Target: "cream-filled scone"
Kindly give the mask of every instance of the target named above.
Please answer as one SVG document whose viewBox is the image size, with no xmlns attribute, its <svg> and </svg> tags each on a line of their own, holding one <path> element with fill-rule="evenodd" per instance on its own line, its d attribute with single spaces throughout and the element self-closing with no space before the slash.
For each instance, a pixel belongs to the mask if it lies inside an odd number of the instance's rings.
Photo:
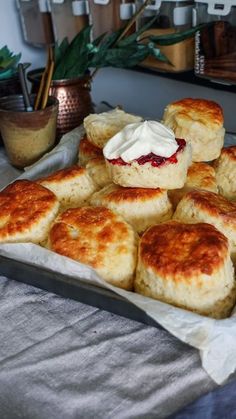
<svg viewBox="0 0 236 419">
<path fill-rule="evenodd" d="M 44 243 L 52 223 L 58 214 L 59 208 L 59 203 L 57 197 L 50 191 L 42 186 L 27 180 L 18 180 L 8 186 L 0 192 L 0 243 L 29 242 L 40 244 Z"/>
<path fill-rule="evenodd" d="M 84 205 L 90 197 L 98 188 L 97 184 L 95 184 L 91 177 L 86 169 L 78 166 L 79 165 L 75 165 L 68 168 L 62 169 L 36 181 L 39 184 L 52 191 L 57 197 L 61 205 L 62 209 L 80 206 Z"/>
<path fill-rule="evenodd" d="M 140 240 L 138 256 L 138 262 L 134 287 L 137 293 L 207 316 L 220 319 L 229 316 L 236 302 L 236 290 L 233 265 L 230 256 L 230 249 L 228 239 L 212 225 L 205 223 L 187 224 L 171 221 L 151 227 L 145 232 Z"/>
<path fill-rule="evenodd" d="M 190 223 L 206 222 L 213 225 L 229 239 L 231 250 L 231 257 L 235 262 L 236 250 L 236 203 L 231 202 L 222 196 L 209 191 L 199 190 L 194 190 L 185 194 L 179 203 L 173 216 L 173 219 L 183 222 Z"/>
<path fill-rule="evenodd" d="M 216 181 L 216 175 L 215 171 L 213 167 L 206 163 L 200 162 L 194 162 L 188 169 L 186 182 L 183 188 L 173 190 L 169 190 L 168 193 L 169 197 L 174 208 L 175 208 L 184 195 L 194 189 L 202 189 L 211 191 L 218 194 L 218 189 Z"/>
<path fill-rule="evenodd" d="M 135 123 L 141 121 L 142 117 L 130 114 L 120 109 L 116 108 L 116 109 L 110 111 L 97 114 L 91 114 L 87 116 L 84 120 L 84 126 L 88 140 L 97 147 L 102 148 L 104 147 L 108 140 L 121 130 L 127 125 L 131 123 Z"/>
<path fill-rule="evenodd" d="M 91 205 L 98 206 L 105 206 L 118 213 L 129 223 L 130 223 L 137 232 L 141 233 L 146 230 L 150 226 L 170 219 L 173 213 L 171 204 L 168 198 L 167 191 L 163 189 L 131 188 L 125 188 L 121 186 L 113 184 L 110 184 L 94 194 L 92 196 L 90 200 Z"/>
<path fill-rule="evenodd" d="M 93 144 L 88 140 L 86 134 L 85 136 L 81 138 L 79 145 L 78 156 L 78 164 L 83 167 L 87 164 L 89 160 L 97 157 L 102 156 L 103 158 L 103 154 L 102 149 L 101 149 Z"/>
<path fill-rule="evenodd" d="M 187 176 L 187 170 L 191 162 L 191 146 L 182 139 L 176 139 L 173 131 L 157 121 L 144 121 L 126 126 L 125 128 L 109 140 L 103 150 L 110 176 L 113 182 L 119 185 L 126 187 L 157 188 L 170 189 L 174 189 L 183 187 Z"/>
<path fill-rule="evenodd" d="M 102 188 L 107 185 L 111 183 L 111 179 L 110 178 L 108 169 L 105 160 L 103 156 L 101 156 L 90 160 L 86 165 L 86 169 L 93 180 L 98 186 L 98 187 Z"/>
<path fill-rule="evenodd" d="M 176 138 L 182 138 L 191 143 L 192 149 L 192 159 L 194 162 L 211 161 L 219 157 L 224 141 L 225 130 L 223 126 L 224 122 L 223 111 L 219 104 L 213 101 L 202 99 L 185 98 L 170 104 L 166 107 L 163 116 L 163 123 L 174 131 Z"/>
<path fill-rule="evenodd" d="M 230 146 L 232 147 L 223 148 L 221 152 L 220 156 L 214 163 L 216 174 L 216 179 L 219 189 L 219 193 L 230 200 L 236 200 L 236 146 Z"/>
<path fill-rule="evenodd" d="M 88 265 L 95 269 L 100 276 L 106 281 L 118 287 L 130 290 L 133 288 L 133 282 L 137 256 L 137 235 L 129 224 L 124 221 L 122 217 L 105 207 L 84 207 L 80 208 L 69 209 L 60 215 L 56 220 L 50 231 L 48 246 L 51 250 L 80 262 Z"/>
</svg>

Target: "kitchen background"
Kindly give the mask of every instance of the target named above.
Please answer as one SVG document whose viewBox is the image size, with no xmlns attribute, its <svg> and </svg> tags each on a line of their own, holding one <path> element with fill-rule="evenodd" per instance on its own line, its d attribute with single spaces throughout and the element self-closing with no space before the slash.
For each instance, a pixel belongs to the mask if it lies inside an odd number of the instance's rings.
<svg viewBox="0 0 236 419">
<path fill-rule="evenodd" d="M 164 108 L 169 102 L 186 97 L 199 97 L 217 101 L 222 107 L 224 111 L 226 129 L 230 132 L 236 132 L 236 123 L 235 110 L 236 106 L 235 95 L 235 90 L 230 91 L 230 88 L 226 84 L 225 89 L 219 88 L 216 83 L 209 82 L 209 87 L 204 86 L 200 83 L 191 83 L 184 80 L 184 73 L 182 73 L 181 80 L 173 78 L 167 78 L 159 72 L 147 72 L 141 70 L 109 68 L 105 68 L 98 71 L 92 83 L 92 98 L 94 103 L 98 105 L 103 101 L 109 102 L 112 106 L 121 105 L 127 112 L 131 112 L 154 118 L 161 118 Z M 0 0 L 0 7 L 1 24 L 0 37 L 0 46 L 6 45 L 15 53 L 22 52 L 22 62 L 27 62 L 31 63 L 30 70 L 45 66 L 46 56 L 44 48 L 34 47 L 26 43 L 23 37 L 22 29 L 20 23 L 20 19 L 15 0 Z"/>
</svg>

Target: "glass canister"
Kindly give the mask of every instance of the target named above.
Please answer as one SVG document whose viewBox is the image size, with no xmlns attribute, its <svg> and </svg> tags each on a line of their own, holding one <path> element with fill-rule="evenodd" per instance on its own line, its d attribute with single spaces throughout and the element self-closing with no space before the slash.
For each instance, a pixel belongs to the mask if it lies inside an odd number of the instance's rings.
<svg viewBox="0 0 236 419">
<path fill-rule="evenodd" d="M 142 35 L 145 36 L 152 35 L 156 36 L 161 35 L 167 35 L 178 32 L 182 32 L 192 27 L 192 12 L 194 5 L 194 0 L 153 0 L 145 9 L 143 14 L 139 18 L 137 24 L 138 29 L 148 22 L 151 19 L 156 15 L 156 20 L 148 30 Z M 194 37 L 182 41 L 176 44 L 165 46 L 158 46 L 158 42 L 156 45 L 166 57 L 171 64 L 159 61 L 152 57 L 149 57 L 141 64 L 147 67 L 170 72 L 179 72 L 193 69 L 194 65 Z M 139 9 L 145 0 L 136 0 L 136 8 Z"/>
<path fill-rule="evenodd" d="M 89 6 L 90 20 L 93 26 L 93 38 L 96 38 L 102 34 L 106 32 L 108 33 L 117 30 L 122 27 L 126 25 L 127 23 L 132 17 L 135 12 L 135 0 L 88 0 Z"/>
<path fill-rule="evenodd" d="M 54 32 L 54 36 L 56 41 L 60 43 L 66 36 L 70 42 L 76 35 L 79 32 L 89 23 L 89 17 L 88 4 L 87 0 L 48 0 L 50 7 Z"/>
<path fill-rule="evenodd" d="M 54 37 L 52 25 L 51 16 L 47 0 L 17 0 L 17 5 L 19 12 L 24 38 L 27 43 L 40 47 L 46 45 L 54 43 Z"/>
<path fill-rule="evenodd" d="M 224 82 L 231 84 L 236 84 L 236 0 L 195 0 L 195 6 L 193 16 L 193 21 L 194 25 L 201 24 L 207 24 L 204 28 L 197 32 L 195 38 L 195 74 L 198 76 L 211 79 L 215 81 Z"/>
</svg>

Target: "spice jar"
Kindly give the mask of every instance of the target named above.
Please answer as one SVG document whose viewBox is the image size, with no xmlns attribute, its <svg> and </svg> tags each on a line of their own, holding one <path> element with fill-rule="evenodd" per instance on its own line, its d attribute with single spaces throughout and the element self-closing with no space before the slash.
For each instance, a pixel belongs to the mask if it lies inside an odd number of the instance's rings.
<svg viewBox="0 0 236 419">
<path fill-rule="evenodd" d="M 93 27 L 93 37 L 95 38 L 106 32 L 110 32 L 115 31 L 122 27 L 126 25 L 131 18 L 135 12 L 135 5 L 134 0 L 88 0 L 89 4 L 89 8 L 90 16 Z"/>
<path fill-rule="evenodd" d="M 54 37 L 51 16 L 47 0 L 17 0 L 17 4 L 20 16 L 24 38 L 26 42 L 35 46 L 41 46 L 50 44 L 54 42 Z"/>
<path fill-rule="evenodd" d="M 76 35 L 79 32 L 89 23 L 88 8 L 88 4 L 87 0 L 49 0 L 51 14 L 54 33 L 55 40 L 60 43 L 66 36 L 70 42 Z"/>
<path fill-rule="evenodd" d="M 177 32 L 182 32 L 192 27 L 192 12 L 194 5 L 193 0 L 153 0 L 150 5 L 146 6 L 143 14 L 139 18 L 137 24 L 138 29 L 140 28 L 156 15 L 156 19 L 152 26 L 142 35 L 145 36 L 153 35 L 155 36 L 173 34 Z M 141 64 L 147 67 L 172 72 L 178 72 L 193 69 L 194 65 L 194 38 L 189 38 L 173 45 L 163 46 L 156 45 L 166 57 L 171 64 L 160 61 L 152 57 L 149 57 Z M 136 6 L 138 10 L 144 2 L 143 0 L 136 0 Z"/>
<path fill-rule="evenodd" d="M 221 82 L 223 81 L 232 84 L 236 83 L 236 0 L 205 0 L 203 1 L 195 0 L 194 17 L 194 25 L 206 23 L 206 26 L 196 33 L 195 42 L 195 75 Z"/>
</svg>

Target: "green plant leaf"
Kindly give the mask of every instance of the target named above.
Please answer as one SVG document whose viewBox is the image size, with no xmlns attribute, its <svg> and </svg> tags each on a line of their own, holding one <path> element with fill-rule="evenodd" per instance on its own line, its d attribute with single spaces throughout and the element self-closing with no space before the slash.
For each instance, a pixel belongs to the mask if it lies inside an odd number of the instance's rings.
<svg viewBox="0 0 236 419">
<path fill-rule="evenodd" d="M 16 69 L 17 65 L 19 62 L 21 58 L 21 53 L 17 55 L 13 55 L 12 51 L 11 53 L 7 46 L 4 46 L 4 47 L 0 49 L 0 70 Z"/>
<path fill-rule="evenodd" d="M 75 66 L 78 61 L 78 69 L 81 65 L 81 71 L 79 69 L 80 74 L 83 70 L 84 66 L 84 62 L 87 60 L 86 66 L 88 66 L 88 58 L 89 52 L 86 46 L 90 43 L 91 29 L 91 25 L 88 25 L 79 32 L 68 46 L 65 53 L 56 66 L 53 75 L 53 79 L 60 79 L 67 78 L 70 70 L 75 67 Z M 80 63 L 81 60 L 81 64 Z"/>
<path fill-rule="evenodd" d="M 137 38 L 151 27 L 156 20 L 157 18 L 155 15 L 149 22 L 142 26 L 139 30 L 132 34 L 123 38 L 123 39 L 118 42 L 118 44 L 121 48 L 122 47 L 129 45 L 133 43 L 137 40 Z"/>
<path fill-rule="evenodd" d="M 180 42 L 186 39 L 193 37 L 193 36 L 196 32 L 200 30 L 208 24 L 202 24 L 190 29 L 189 29 L 185 31 L 164 35 L 156 35 L 158 36 L 151 35 L 147 38 L 152 41 L 156 43 L 161 46 L 166 46 L 175 44 Z"/>
</svg>

